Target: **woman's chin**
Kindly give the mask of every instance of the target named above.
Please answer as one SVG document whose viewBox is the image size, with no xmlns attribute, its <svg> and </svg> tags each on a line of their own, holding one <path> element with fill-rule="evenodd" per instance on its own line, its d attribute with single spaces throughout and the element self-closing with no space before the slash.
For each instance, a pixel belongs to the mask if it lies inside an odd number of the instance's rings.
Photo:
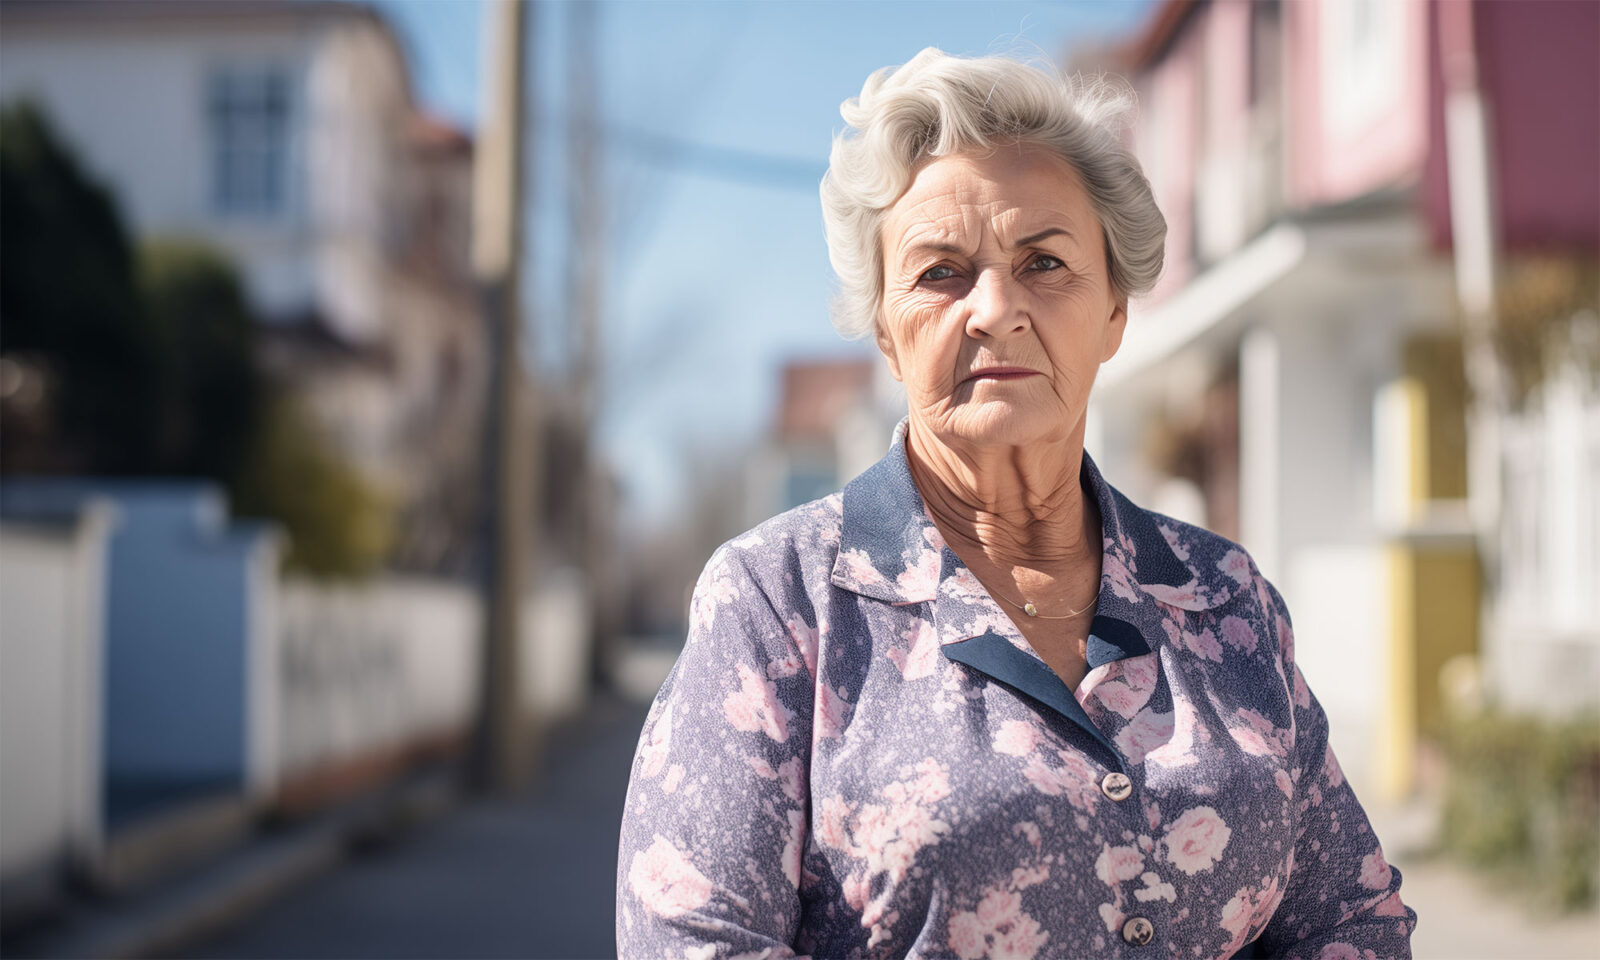
<svg viewBox="0 0 1600 960">
<path fill-rule="evenodd" d="M 1022 446 L 1061 438 L 1063 420 L 1033 406 L 1026 407 L 1004 401 L 992 401 L 952 412 L 943 430 L 934 431 L 948 441 L 980 446 Z"/>
</svg>

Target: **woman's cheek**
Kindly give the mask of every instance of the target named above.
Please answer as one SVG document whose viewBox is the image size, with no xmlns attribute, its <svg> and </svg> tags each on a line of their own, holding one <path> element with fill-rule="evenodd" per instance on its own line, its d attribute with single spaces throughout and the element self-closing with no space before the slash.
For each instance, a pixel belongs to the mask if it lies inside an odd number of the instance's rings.
<svg viewBox="0 0 1600 960">
<path fill-rule="evenodd" d="M 941 369 L 940 364 L 947 368 L 954 364 L 960 345 L 958 338 L 954 343 L 938 311 L 927 310 L 905 318 L 902 325 L 900 341 L 905 354 L 903 361 L 909 360 L 913 375 L 918 382 L 926 382 L 947 375 L 947 369 Z"/>
</svg>

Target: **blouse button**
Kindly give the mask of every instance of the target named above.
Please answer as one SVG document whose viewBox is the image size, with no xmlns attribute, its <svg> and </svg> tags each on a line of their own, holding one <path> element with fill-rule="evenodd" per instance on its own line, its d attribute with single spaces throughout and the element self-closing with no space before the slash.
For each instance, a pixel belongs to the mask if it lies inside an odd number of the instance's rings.
<svg viewBox="0 0 1600 960">
<path fill-rule="evenodd" d="M 1147 944 L 1153 939 L 1154 927 L 1150 920 L 1140 915 L 1127 919 L 1122 928 L 1122 934 L 1126 942 L 1135 946 L 1142 946 Z"/>
<path fill-rule="evenodd" d="M 1113 801 L 1119 802 L 1130 796 L 1132 791 L 1131 780 L 1124 774 L 1120 772 L 1111 772 L 1104 777 L 1101 784 L 1102 791 L 1106 797 Z"/>
</svg>

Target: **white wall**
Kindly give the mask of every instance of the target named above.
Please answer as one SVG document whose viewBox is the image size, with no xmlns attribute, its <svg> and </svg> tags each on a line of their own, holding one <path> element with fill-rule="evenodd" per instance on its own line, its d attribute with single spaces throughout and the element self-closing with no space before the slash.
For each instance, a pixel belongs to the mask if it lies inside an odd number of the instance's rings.
<svg viewBox="0 0 1600 960">
<path fill-rule="evenodd" d="M 546 721 L 575 715 L 587 704 L 590 687 L 593 627 L 587 603 L 588 592 L 582 572 L 569 566 L 552 570 L 539 578 L 538 587 L 524 599 L 520 629 L 520 700 L 525 711 Z"/>
<path fill-rule="evenodd" d="M 388 279 L 385 267 L 403 215 L 402 149 L 410 110 L 404 67 L 379 34 L 358 23 L 332 28 L 319 37 L 305 80 L 308 192 L 314 238 L 316 296 L 339 333 L 356 341 L 370 341 L 385 332 L 388 321 Z"/>
<path fill-rule="evenodd" d="M 57 527 L 0 524 L 0 607 L 4 612 L 4 629 L 0 631 L 0 834 L 0 877 L 58 865 L 68 860 L 92 861 L 101 845 L 101 691 L 105 601 L 105 558 L 114 512 L 98 502 L 85 509 L 74 524 Z"/>
<path fill-rule="evenodd" d="M 278 751 L 284 776 L 304 772 L 321 763 L 353 759 L 367 753 L 403 745 L 414 738 L 464 729 L 471 723 L 478 694 L 481 615 L 476 595 L 468 586 L 400 577 L 389 577 L 362 587 L 332 587 L 293 579 L 282 584 L 280 616 L 282 657 L 275 712 L 280 722 Z"/>
<path fill-rule="evenodd" d="M 1388 648 L 1392 631 L 1387 556 L 1382 545 L 1307 545 L 1295 550 L 1279 585 L 1290 608 L 1295 635 L 1297 663 L 1328 716 L 1331 743 L 1355 789 L 1364 797 L 1373 795 L 1385 701 L 1389 687 L 1390 667 Z"/>
<path fill-rule="evenodd" d="M 281 704 L 278 692 L 281 686 L 282 656 L 281 646 L 281 610 L 279 570 L 284 542 L 278 534 L 261 538 L 246 562 L 248 608 L 246 612 L 246 702 L 245 789 L 251 800 L 265 802 L 272 796 L 281 775 Z"/>
<path fill-rule="evenodd" d="M 1389 648 L 1392 632 L 1386 555 L 1373 512 L 1374 454 L 1373 407 L 1376 383 L 1393 363 L 1394 334 L 1374 329 L 1385 305 L 1362 299 L 1360 290 L 1352 290 L 1343 301 L 1307 307 L 1320 312 L 1311 322 L 1279 323 L 1274 330 L 1279 377 L 1275 418 L 1279 449 L 1269 472 L 1276 474 L 1277 542 L 1267 552 L 1277 569 L 1268 573 L 1283 594 L 1294 622 L 1298 663 L 1328 715 L 1332 743 L 1357 790 L 1376 781 L 1379 727 L 1389 679 Z"/>
</svg>

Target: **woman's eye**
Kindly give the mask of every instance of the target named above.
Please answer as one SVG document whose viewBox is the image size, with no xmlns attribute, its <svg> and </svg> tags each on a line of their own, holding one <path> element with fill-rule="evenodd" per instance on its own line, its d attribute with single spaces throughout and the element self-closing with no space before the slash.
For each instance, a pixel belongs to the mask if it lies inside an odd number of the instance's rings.
<svg viewBox="0 0 1600 960">
<path fill-rule="evenodd" d="M 941 265 L 931 268 L 922 274 L 920 279 L 926 281 L 940 281 L 950 279 L 955 275 L 953 269 L 947 266 Z"/>
<path fill-rule="evenodd" d="M 1064 263 L 1057 258 L 1047 255 L 1040 255 L 1033 260 L 1029 265 L 1029 269 L 1039 271 L 1049 271 L 1059 269 L 1064 267 Z"/>
</svg>

